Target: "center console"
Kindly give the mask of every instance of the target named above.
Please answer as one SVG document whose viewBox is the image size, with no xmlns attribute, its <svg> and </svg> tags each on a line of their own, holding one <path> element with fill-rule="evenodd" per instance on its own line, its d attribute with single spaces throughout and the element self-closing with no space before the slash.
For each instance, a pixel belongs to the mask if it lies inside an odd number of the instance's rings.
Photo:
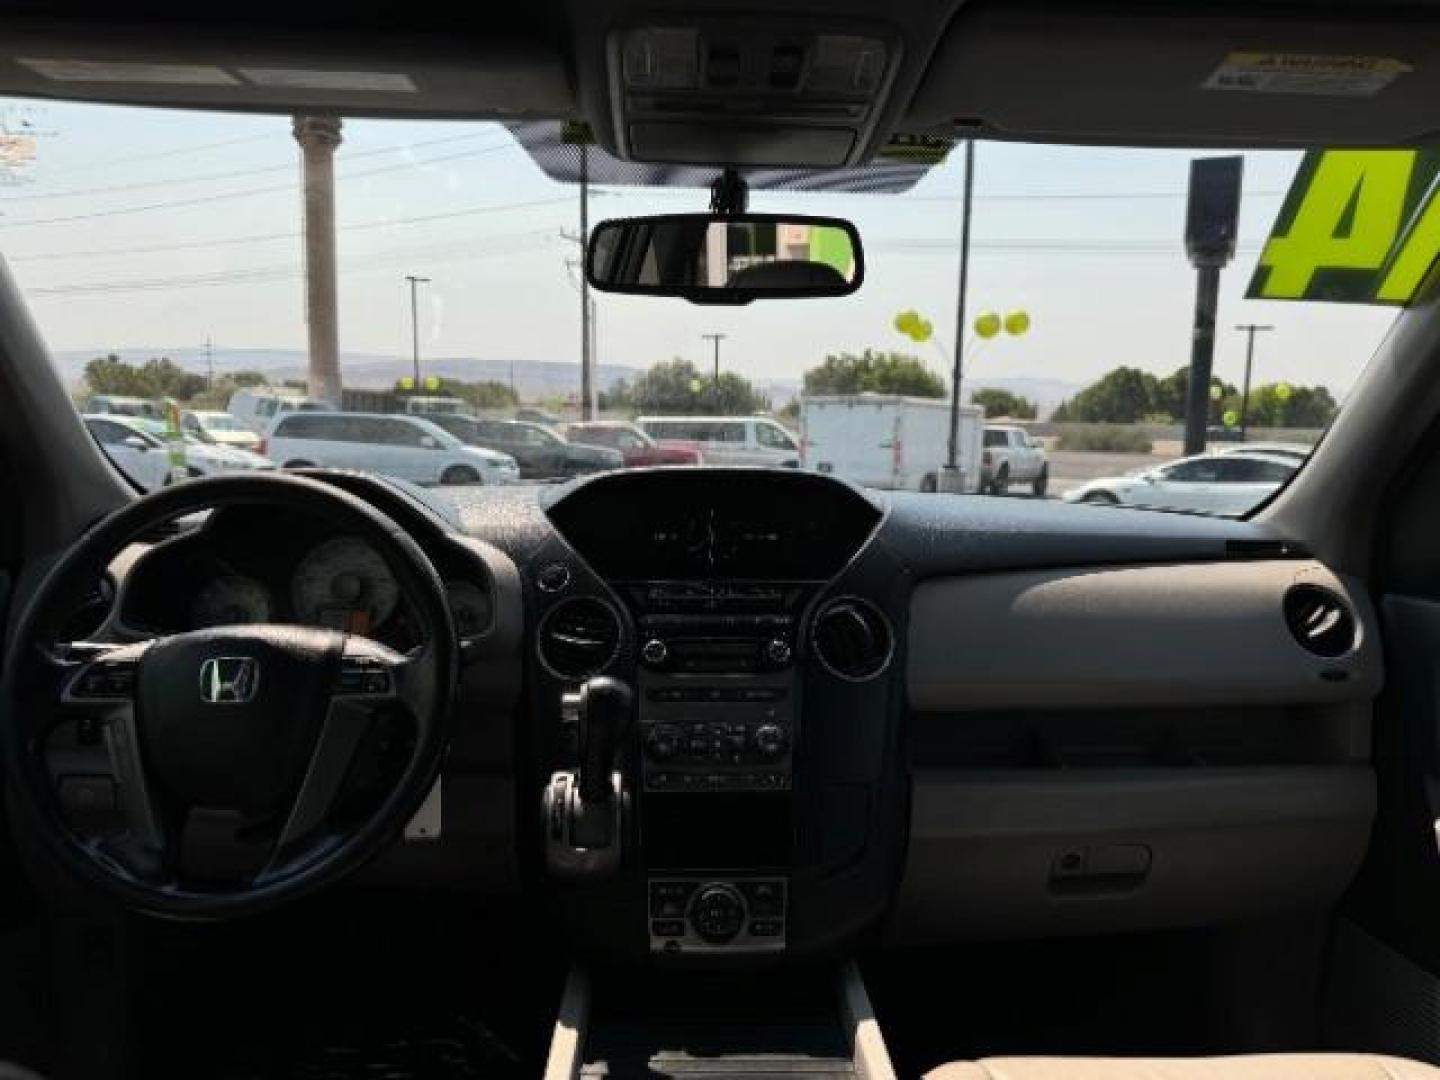
<svg viewBox="0 0 1440 1080">
<path fill-rule="evenodd" d="M 882 911 L 888 883 L 879 821 L 892 805 L 874 789 L 896 767 L 893 681 L 882 673 L 894 650 L 886 614 L 867 600 L 870 622 L 854 618 L 855 598 L 875 591 L 855 561 L 880 519 L 877 508 L 853 489 L 823 477 L 787 472 L 694 469 L 606 475 L 570 490 L 547 512 L 560 537 L 535 559 L 542 675 L 537 701 L 554 791 L 547 813 L 551 876 L 584 880 L 584 894 L 573 893 L 576 932 L 611 950 L 640 947 L 654 958 L 764 957 L 834 938 Z M 585 687 L 617 680 L 634 692 L 629 721 L 595 723 L 554 706 L 587 697 Z M 846 646 L 874 651 L 881 663 L 851 679 L 828 659 L 815 627 L 844 599 L 852 620 L 833 620 Z M 606 849 L 580 847 L 577 837 L 598 837 L 597 822 L 616 838 Z M 588 672 L 569 664 L 588 645 L 596 662 Z M 612 758 L 606 733 L 623 729 L 628 733 Z M 602 801 L 590 805 L 572 794 L 586 789 Z M 599 915 L 603 902 L 616 916 L 606 925 Z M 590 782 L 567 775 L 576 761 Z M 554 809 L 566 798 L 574 812 Z M 863 889 L 846 879 L 858 871 Z"/>
</svg>

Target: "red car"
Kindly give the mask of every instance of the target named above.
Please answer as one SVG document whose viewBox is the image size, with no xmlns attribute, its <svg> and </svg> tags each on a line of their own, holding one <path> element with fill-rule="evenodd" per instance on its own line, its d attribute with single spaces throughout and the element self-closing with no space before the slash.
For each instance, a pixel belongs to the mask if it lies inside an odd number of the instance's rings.
<svg viewBox="0 0 1440 1080">
<path fill-rule="evenodd" d="M 564 426 L 563 433 L 571 442 L 613 449 L 622 452 L 625 468 L 667 465 L 699 465 L 704 462 L 700 447 L 696 443 L 674 440 L 657 441 L 633 424 L 621 422 L 591 421 L 571 423 Z"/>
</svg>

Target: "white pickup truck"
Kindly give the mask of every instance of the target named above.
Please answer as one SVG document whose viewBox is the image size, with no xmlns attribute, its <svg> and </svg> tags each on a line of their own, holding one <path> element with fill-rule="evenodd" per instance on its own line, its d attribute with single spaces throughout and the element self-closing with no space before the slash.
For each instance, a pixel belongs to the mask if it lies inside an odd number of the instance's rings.
<svg viewBox="0 0 1440 1080">
<path fill-rule="evenodd" d="M 1034 496 L 1043 496 L 1049 483 L 1048 462 L 1043 446 L 1021 427 L 1004 425 L 988 425 L 984 428 L 981 468 L 981 490 L 994 495 L 1008 494 L 1011 484 L 1028 483 Z"/>
</svg>

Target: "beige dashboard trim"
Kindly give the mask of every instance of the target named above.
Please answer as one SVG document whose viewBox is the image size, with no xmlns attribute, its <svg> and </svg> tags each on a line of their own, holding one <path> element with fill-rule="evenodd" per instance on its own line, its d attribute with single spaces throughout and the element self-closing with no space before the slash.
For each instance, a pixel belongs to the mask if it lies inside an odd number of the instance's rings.
<svg viewBox="0 0 1440 1080">
<path fill-rule="evenodd" d="M 1376 618 L 1363 588 L 1312 560 L 1265 560 L 1240 562 L 1025 571 L 935 579 L 919 583 L 913 595 L 909 623 L 907 683 L 912 710 L 933 711 L 1015 707 L 1317 703 L 1373 698 L 1381 688 L 1382 670 Z M 1291 585 L 1303 582 L 1324 585 L 1348 599 L 1359 626 L 1359 643 L 1349 654 L 1331 660 L 1312 655 L 1294 640 L 1283 618 L 1282 598 Z"/>
</svg>

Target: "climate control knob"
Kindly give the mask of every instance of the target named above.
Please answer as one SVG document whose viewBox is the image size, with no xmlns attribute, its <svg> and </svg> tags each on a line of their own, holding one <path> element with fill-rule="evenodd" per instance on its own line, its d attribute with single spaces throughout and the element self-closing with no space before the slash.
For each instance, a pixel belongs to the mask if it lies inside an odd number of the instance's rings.
<svg viewBox="0 0 1440 1080">
<path fill-rule="evenodd" d="M 775 638 L 768 642 L 765 648 L 765 657 L 771 664 L 783 666 L 789 663 L 793 652 L 789 643 L 781 638 Z"/>
<path fill-rule="evenodd" d="M 769 758 L 781 757 L 788 748 L 789 741 L 786 729 L 776 724 L 763 724 L 754 731 L 754 742 L 756 750 L 762 757 Z"/>
<path fill-rule="evenodd" d="M 641 648 L 642 659 L 647 663 L 654 665 L 663 664 L 668 657 L 668 647 L 662 639 L 653 638 L 646 641 Z"/>
<path fill-rule="evenodd" d="M 713 944 L 726 943 L 737 935 L 744 924 L 745 912 L 743 900 L 734 888 L 723 884 L 711 884 L 703 887 L 693 902 L 690 913 L 690 921 L 696 932 L 702 939 Z"/>
<path fill-rule="evenodd" d="M 663 761 L 673 758 L 680 748 L 681 731 L 673 725 L 659 724 L 650 728 L 645 739 L 645 750 L 648 757 L 654 760 Z"/>
</svg>

